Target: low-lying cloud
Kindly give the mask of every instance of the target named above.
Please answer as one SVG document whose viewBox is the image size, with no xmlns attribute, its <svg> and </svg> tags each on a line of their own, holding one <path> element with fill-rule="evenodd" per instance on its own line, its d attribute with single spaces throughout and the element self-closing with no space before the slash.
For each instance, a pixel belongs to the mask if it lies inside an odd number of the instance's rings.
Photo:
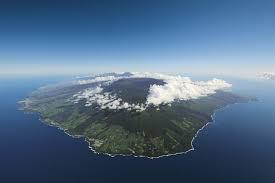
<svg viewBox="0 0 275 183">
<path fill-rule="evenodd" d="M 85 106 L 88 107 L 94 105 L 92 104 L 96 104 L 102 109 L 111 109 L 116 110 L 123 109 L 141 111 L 146 110 L 144 104 L 130 104 L 127 102 L 125 102 L 120 98 L 107 92 L 102 93 L 103 89 L 104 88 L 98 87 L 95 88 L 87 89 L 82 92 L 79 93 L 74 95 L 73 98 L 74 98 L 72 102 L 77 103 L 81 100 L 85 99 L 86 101 Z"/>
<path fill-rule="evenodd" d="M 196 99 L 216 93 L 217 90 L 221 90 L 232 87 L 232 85 L 223 80 L 217 79 L 215 78 L 211 80 L 207 81 L 193 81 L 188 77 L 168 75 L 161 74 L 155 73 L 131 73 L 131 75 L 124 76 L 122 75 L 111 76 L 97 77 L 91 79 L 83 80 L 78 81 L 78 84 L 99 83 L 97 87 L 84 90 L 84 91 L 74 95 L 74 102 L 77 103 L 83 99 L 87 100 L 85 106 L 89 107 L 96 103 L 101 109 L 107 109 L 105 108 L 116 110 L 123 109 L 141 111 L 145 110 L 148 106 L 152 105 L 157 107 L 161 104 L 168 104 L 173 102 L 177 100 L 187 100 Z M 142 104 L 132 104 L 125 102 L 120 98 L 107 92 L 103 92 L 102 84 L 107 85 L 111 83 L 120 79 L 126 79 L 128 78 L 151 78 L 163 80 L 166 83 L 163 85 L 157 85 L 155 84 L 150 86 L 149 91 L 147 98 L 146 103 Z"/>
<path fill-rule="evenodd" d="M 152 85 L 149 90 L 149 94 L 147 98 L 147 104 L 152 104 L 156 106 L 160 105 L 161 104 L 170 103 L 176 100 L 186 100 L 195 99 L 212 94 L 213 94 L 218 90 L 224 89 L 230 87 L 231 87 L 231 85 L 222 80 L 216 79 L 211 80 L 206 82 L 194 82 L 189 79 L 190 78 L 177 77 L 173 77 L 175 78 L 171 78 L 164 80 L 167 83 L 163 85 Z"/>
</svg>

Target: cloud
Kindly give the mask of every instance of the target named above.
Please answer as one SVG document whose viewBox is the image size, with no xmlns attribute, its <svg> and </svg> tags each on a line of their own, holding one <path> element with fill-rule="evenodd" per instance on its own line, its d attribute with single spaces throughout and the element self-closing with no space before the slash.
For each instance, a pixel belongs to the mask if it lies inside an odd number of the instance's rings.
<svg viewBox="0 0 275 183">
<path fill-rule="evenodd" d="M 212 94 L 213 94 L 218 90 L 219 90 L 231 87 L 231 84 L 229 84 L 222 80 L 216 79 L 211 80 L 206 82 L 194 82 L 189 78 L 178 76 L 176 77 L 169 77 L 169 78 L 163 80 L 167 83 L 163 85 L 152 85 L 149 90 L 149 93 L 147 99 L 147 104 L 152 104 L 156 106 L 160 105 L 161 104 L 165 104 L 170 103 L 176 100 L 186 100 L 195 99 Z"/>
<path fill-rule="evenodd" d="M 125 102 L 120 98 L 119 98 L 115 95 L 111 95 L 110 93 L 106 92 L 102 93 L 103 89 L 103 88 L 96 86 L 98 87 L 87 89 L 86 89 L 82 92 L 80 92 L 74 95 L 72 101 L 75 103 L 79 103 L 79 101 L 84 100 L 86 101 L 85 104 L 86 107 L 93 106 L 91 105 L 96 104 L 102 109 L 107 109 L 118 110 L 123 109 L 132 110 L 141 111 L 145 110 L 144 104 L 130 104 L 126 102 Z"/>
<path fill-rule="evenodd" d="M 82 85 L 83 84 L 89 84 L 99 82 L 106 82 L 106 81 L 110 82 L 118 80 L 123 78 L 122 77 L 108 76 L 104 76 L 102 77 L 96 77 L 92 79 L 80 80 L 78 80 L 78 84 Z"/>
<path fill-rule="evenodd" d="M 85 106 L 91 106 L 92 104 L 96 104 L 102 109 L 107 109 L 105 108 L 116 110 L 123 109 L 141 111 L 145 110 L 149 105 L 158 106 L 161 104 L 169 104 L 177 100 L 185 100 L 196 99 L 213 94 L 218 90 L 222 90 L 231 87 L 232 85 L 223 80 L 217 79 L 215 78 L 211 80 L 207 81 L 193 81 L 188 77 L 179 76 L 167 75 L 156 73 L 132 73 L 126 75 L 120 74 L 104 76 L 100 76 L 89 79 L 83 80 L 79 80 L 77 84 L 81 84 L 94 83 L 99 82 L 98 86 L 94 88 L 87 89 L 75 95 L 74 96 L 74 102 L 76 103 L 83 99 L 87 100 Z M 132 104 L 125 102 L 120 98 L 107 92 L 102 93 L 103 89 L 100 85 L 107 85 L 111 83 L 120 79 L 125 79 L 127 78 L 151 78 L 163 80 L 166 83 L 163 85 L 157 85 L 155 84 L 150 86 L 148 95 L 146 103 L 142 104 Z"/>
<path fill-rule="evenodd" d="M 112 73 L 102 74 L 98 76 L 91 76 L 91 78 L 87 79 L 82 79 L 77 81 L 77 83 L 81 85 L 84 84 L 88 84 L 102 82 L 100 83 L 105 82 L 107 83 L 105 84 L 110 84 L 112 82 L 116 81 L 120 79 L 130 78 L 134 76 L 132 73 L 127 72 L 124 72 L 120 73 Z M 86 78 L 88 77 L 83 77 Z"/>
<path fill-rule="evenodd" d="M 270 80 L 275 80 L 275 72 L 270 72 L 268 73 L 263 73 L 261 76 L 262 78 Z"/>
</svg>

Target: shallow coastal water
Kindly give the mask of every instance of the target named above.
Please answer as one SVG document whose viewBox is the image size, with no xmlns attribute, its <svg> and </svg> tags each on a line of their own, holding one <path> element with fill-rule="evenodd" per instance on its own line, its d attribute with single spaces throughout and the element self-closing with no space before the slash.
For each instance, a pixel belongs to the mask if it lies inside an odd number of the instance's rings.
<svg viewBox="0 0 275 183">
<path fill-rule="evenodd" d="M 29 92 L 41 86 L 58 81 L 65 78 L 44 78 L 14 78 L 0 79 L 0 163 L 0 182 L 99 182 L 224 182 L 275 182 L 275 176 L 275 104 L 275 83 L 268 81 L 248 81 L 229 78 L 228 80 L 233 83 L 234 91 L 240 93 L 257 97 L 259 101 L 232 105 L 218 111 L 215 116 L 215 122 L 203 129 L 194 141 L 195 151 L 180 155 L 161 158 L 152 160 L 145 158 L 124 157 L 118 156 L 114 158 L 104 155 L 95 154 L 88 148 L 88 144 L 82 139 L 75 139 L 70 137 L 56 128 L 41 123 L 38 116 L 33 114 L 26 114 L 18 110 L 17 101 L 24 99 Z"/>
</svg>

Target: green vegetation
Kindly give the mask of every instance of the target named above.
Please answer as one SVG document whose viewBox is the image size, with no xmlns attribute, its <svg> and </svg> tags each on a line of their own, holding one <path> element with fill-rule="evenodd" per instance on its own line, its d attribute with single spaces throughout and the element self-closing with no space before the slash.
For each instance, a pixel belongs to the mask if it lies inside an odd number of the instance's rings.
<svg viewBox="0 0 275 183">
<path fill-rule="evenodd" d="M 123 109 L 119 110 L 101 109 L 96 106 L 85 107 L 85 100 L 75 104 L 69 100 L 74 94 L 87 88 L 95 86 L 94 84 L 78 85 L 67 85 L 59 85 L 42 88 L 32 93 L 26 100 L 21 103 L 25 110 L 38 112 L 45 121 L 65 129 L 69 134 L 85 136 L 95 151 L 103 153 L 116 154 L 129 154 L 153 157 L 187 151 L 192 148 L 191 142 L 198 130 L 211 120 L 211 116 L 216 109 L 238 102 L 247 102 L 250 98 L 243 97 L 227 92 L 219 91 L 212 95 L 195 100 L 183 101 L 176 101 L 169 105 L 162 105 L 157 108 L 152 106 L 141 112 L 130 111 Z M 142 79 L 120 80 L 104 88 L 104 91 L 118 94 L 124 101 L 140 103 L 146 101 L 146 95 L 151 84 L 163 84 L 161 80 L 156 80 L 141 78 Z"/>
</svg>

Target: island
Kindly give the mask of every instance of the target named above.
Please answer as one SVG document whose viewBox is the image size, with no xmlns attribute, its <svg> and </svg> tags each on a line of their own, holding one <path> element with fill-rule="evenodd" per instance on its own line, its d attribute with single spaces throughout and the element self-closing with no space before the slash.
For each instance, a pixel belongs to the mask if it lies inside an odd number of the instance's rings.
<svg viewBox="0 0 275 183">
<path fill-rule="evenodd" d="M 152 158 L 187 152 L 193 149 L 192 141 L 200 129 L 213 120 L 212 116 L 216 110 L 231 104 L 243 102 L 248 102 L 251 98 L 238 95 L 223 89 L 232 86 L 219 80 L 214 80 L 206 82 L 200 81 L 194 82 L 187 78 L 180 76 L 152 75 L 147 74 L 119 73 L 110 73 L 82 78 L 67 82 L 42 87 L 37 90 L 32 92 L 25 100 L 19 102 L 24 111 L 40 113 L 39 114 L 43 122 L 62 129 L 68 134 L 73 137 L 83 137 L 88 142 L 90 147 L 94 152 L 106 154 L 113 156 L 118 155 L 128 155 L 148 157 Z"/>
</svg>

